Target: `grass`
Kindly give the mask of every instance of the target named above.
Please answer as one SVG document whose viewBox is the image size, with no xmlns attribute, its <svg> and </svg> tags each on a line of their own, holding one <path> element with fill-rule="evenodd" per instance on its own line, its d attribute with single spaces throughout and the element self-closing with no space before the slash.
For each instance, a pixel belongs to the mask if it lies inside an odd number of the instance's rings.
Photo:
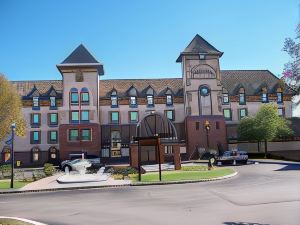
<svg viewBox="0 0 300 225">
<path fill-rule="evenodd" d="M 0 180 L 0 189 L 10 189 L 10 180 Z M 17 189 L 22 187 L 31 182 L 19 181 L 14 181 L 14 189 Z"/>
<path fill-rule="evenodd" d="M 186 171 L 182 170 L 174 171 L 163 171 L 162 174 L 162 181 L 176 181 L 193 180 L 197 180 L 215 178 L 221 177 L 227 175 L 234 173 L 234 170 L 230 168 L 216 168 L 212 170 L 201 171 L 201 170 Z M 142 182 L 154 182 L 159 181 L 159 176 L 158 172 L 151 172 L 142 175 Z M 131 180 L 136 181 L 137 181 L 137 177 L 136 177 Z"/>
<path fill-rule="evenodd" d="M 19 220 L 13 219 L 4 218 L 0 218 L 0 224 L 3 225 L 33 225 L 32 223 L 24 222 Z"/>
</svg>

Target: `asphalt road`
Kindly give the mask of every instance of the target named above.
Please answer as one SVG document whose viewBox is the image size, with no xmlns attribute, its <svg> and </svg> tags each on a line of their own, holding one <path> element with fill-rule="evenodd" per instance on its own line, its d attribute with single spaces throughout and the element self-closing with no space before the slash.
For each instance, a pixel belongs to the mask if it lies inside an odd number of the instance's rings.
<svg viewBox="0 0 300 225">
<path fill-rule="evenodd" d="M 262 163 L 257 165 L 239 166 L 235 167 L 239 173 L 236 177 L 226 180 L 203 183 L 185 184 L 157 186 L 127 187 L 107 189 L 62 191 L 58 192 L 0 195 L 0 215 L 21 217 L 49 224 L 79 224 L 83 225 L 104 224 L 153 225 L 179 224 L 187 225 L 192 224 L 215 225 L 221 224 L 230 225 L 300 225 L 300 164 L 284 163 Z"/>
</svg>

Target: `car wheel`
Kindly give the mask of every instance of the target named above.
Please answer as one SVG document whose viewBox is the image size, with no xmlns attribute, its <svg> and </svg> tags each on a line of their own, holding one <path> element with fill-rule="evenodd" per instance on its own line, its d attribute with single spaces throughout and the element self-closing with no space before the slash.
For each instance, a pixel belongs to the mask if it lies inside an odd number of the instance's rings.
<svg viewBox="0 0 300 225">
<path fill-rule="evenodd" d="M 65 170 L 68 166 L 69 171 L 72 171 L 72 167 L 68 165 L 66 165 L 63 167 L 63 171 L 65 171 Z"/>
</svg>

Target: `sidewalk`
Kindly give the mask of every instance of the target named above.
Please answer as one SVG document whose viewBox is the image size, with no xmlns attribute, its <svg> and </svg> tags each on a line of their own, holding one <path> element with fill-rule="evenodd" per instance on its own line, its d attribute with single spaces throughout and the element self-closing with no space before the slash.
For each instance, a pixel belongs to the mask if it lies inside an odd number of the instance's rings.
<svg viewBox="0 0 300 225">
<path fill-rule="evenodd" d="M 44 178 L 35 182 L 30 183 L 19 189 L 17 190 L 22 191 L 35 190 L 56 189 L 61 189 L 77 187 L 90 187 L 111 186 L 128 185 L 132 182 L 129 180 L 114 180 L 113 178 L 109 177 L 107 181 L 94 182 L 76 183 L 71 183 L 61 184 L 56 181 L 57 178 L 63 175 L 64 175 L 64 173 L 60 173 L 53 176 Z"/>
</svg>

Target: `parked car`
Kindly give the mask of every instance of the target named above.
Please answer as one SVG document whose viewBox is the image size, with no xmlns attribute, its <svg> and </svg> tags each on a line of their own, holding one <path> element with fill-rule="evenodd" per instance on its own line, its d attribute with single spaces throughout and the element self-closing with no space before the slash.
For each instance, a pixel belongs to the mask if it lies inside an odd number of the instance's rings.
<svg viewBox="0 0 300 225">
<path fill-rule="evenodd" d="M 91 167 L 92 164 L 86 159 L 76 159 L 72 160 L 66 160 L 61 163 L 61 167 L 64 172 L 67 167 L 69 170 L 70 171 L 74 170 L 78 170 L 78 168 L 86 168 Z"/>
<path fill-rule="evenodd" d="M 233 164 L 234 162 L 234 161 L 238 164 L 247 164 L 248 159 L 248 155 L 247 152 L 243 151 L 236 150 L 233 150 L 229 151 L 225 151 L 223 155 L 216 158 L 216 161 L 217 163 L 220 162 L 223 164 Z"/>
<path fill-rule="evenodd" d="M 93 167 L 98 168 L 102 166 L 101 161 L 100 163 L 100 158 L 99 156 L 86 154 L 85 156 L 84 154 L 84 159 L 88 161 L 91 165 Z M 68 165 L 68 163 L 77 159 L 82 159 L 82 154 L 70 154 L 69 156 L 70 160 L 66 160 L 62 162 L 61 163 L 61 169 L 63 169 L 64 170 L 66 165 Z M 72 166 L 70 164 L 68 168 L 72 170 Z"/>
</svg>

